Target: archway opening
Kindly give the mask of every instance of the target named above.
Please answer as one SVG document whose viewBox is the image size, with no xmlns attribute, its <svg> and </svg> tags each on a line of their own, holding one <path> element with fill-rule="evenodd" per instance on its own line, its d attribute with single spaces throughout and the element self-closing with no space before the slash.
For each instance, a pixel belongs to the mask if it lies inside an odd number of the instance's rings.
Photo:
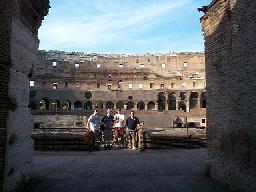
<svg viewBox="0 0 256 192">
<path fill-rule="evenodd" d="M 92 102 L 91 101 L 87 101 L 86 103 L 85 101 L 84 108 L 86 110 L 91 110 L 92 108 Z"/>
<path fill-rule="evenodd" d="M 64 110 L 70 110 L 71 108 L 71 102 L 67 100 L 66 100 L 62 102 L 61 109 Z"/>
<path fill-rule="evenodd" d="M 165 108 L 166 98 L 165 93 L 161 92 L 158 94 L 158 110 L 161 111 L 165 110 Z"/>
<path fill-rule="evenodd" d="M 155 103 L 153 101 L 149 101 L 151 102 L 148 102 L 147 107 L 148 110 L 154 110 L 155 108 Z"/>
<path fill-rule="evenodd" d="M 79 110 L 81 110 L 83 108 L 82 103 L 83 102 L 77 101 L 74 103 L 74 109 Z"/>
<path fill-rule="evenodd" d="M 144 102 L 141 101 L 137 103 L 137 109 L 140 110 L 145 110 L 145 106 Z"/>
<path fill-rule="evenodd" d="M 109 101 L 107 102 L 106 103 L 106 108 L 109 109 L 113 109 L 114 107 L 114 106 L 113 102 Z"/>
<path fill-rule="evenodd" d="M 116 108 L 122 109 L 123 107 L 124 109 L 124 102 L 123 101 L 119 101 L 118 103 L 117 101 Z"/>
</svg>

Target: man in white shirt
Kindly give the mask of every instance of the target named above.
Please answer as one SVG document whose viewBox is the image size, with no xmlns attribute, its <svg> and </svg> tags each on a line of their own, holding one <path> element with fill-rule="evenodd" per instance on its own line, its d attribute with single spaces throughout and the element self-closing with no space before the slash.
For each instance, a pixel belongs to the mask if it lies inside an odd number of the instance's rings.
<svg viewBox="0 0 256 192">
<path fill-rule="evenodd" d="M 115 136 L 115 141 L 118 142 L 118 138 L 122 139 L 121 140 L 121 142 L 120 140 L 121 144 L 123 143 L 124 135 L 124 124 L 125 118 L 124 114 L 121 114 L 121 109 L 118 109 L 117 112 L 118 113 L 114 115 L 114 120 Z"/>
</svg>

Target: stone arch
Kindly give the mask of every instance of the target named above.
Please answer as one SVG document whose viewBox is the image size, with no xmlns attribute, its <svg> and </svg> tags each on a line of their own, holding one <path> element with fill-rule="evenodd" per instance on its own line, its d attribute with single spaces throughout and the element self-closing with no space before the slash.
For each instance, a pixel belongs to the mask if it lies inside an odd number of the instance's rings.
<svg viewBox="0 0 256 192">
<path fill-rule="evenodd" d="M 145 110 L 145 103 L 143 101 L 139 101 L 137 104 L 137 109 L 140 110 Z"/>
<path fill-rule="evenodd" d="M 39 103 L 39 109 L 42 110 L 49 110 L 49 100 L 46 98 L 42 98 Z"/>
<path fill-rule="evenodd" d="M 147 105 L 147 109 L 150 110 L 154 110 L 155 108 L 155 103 L 153 101 L 149 101 Z"/>
<path fill-rule="evenodd" d="M 128 111 L 129 109 L 133 109 L 134 107 L 134 102 L 130 101 L 128 101 L 127 106 Z"/>
<path fill-rule="evenodd" d="M 179 104 L 179 110 L 182 110 L 186 112 L 186 102 L 184 101 L 180 101 Z"/>
<path fill-rule="evenodd" d="M 64 110 L 70 110 L 71 108 L 71 102 L 68 100 L 64 100 L 61 105 L 61 109 Z"/>
<path fill-rule="evenodd" d="M 107 101 L 106 104 L 106 108 L 109 109 L 113 109 L 114 107 L 114 106 L 113 102 L 109 101 Z"/>
<path fill-rule="evenodd" d="M 190 107 L 189 105 L 190 109 L 197 108 L 199 105 L 198 106 L 199 102 L 199 93 L 197 92 L 191 92 L 190 97 L 190 101 L 189 99 Z"/>
<path fill-rule="evenodd" d="M 83 107 L 82 102 L 81 101 L 77 101 L 75 102 L 74 103 L 74 109 L 82 109 Z"/>
<path fill-rule="evenodd" d="M 162 111 L 166 109 L 165 108 L 166 97 L 164 92 L 160 92 L 158 95 L 158 110 Z"/>
<path fill-rule="evenodd" d="M 56 110 L 54 111 L 60 110 L 60 101 L 55 99 L 54 99 L 50 101 L 50 110 Z"/>
<path fill-rule="evenodd" d="M 202 108 L 206 108 L 206 92 L 202 92 L 201 97 L 201 102 L 199 103 L 201 103 L 200 107 Z"/>
<path fill-rule="evenodd" d="M 91 110 L 92 108 L 92 102 L 90 101 L 86 101 L 84 105 L 84 109 L 87 110 Z"/>
<path fill-rule="evenodd" d="M 103 109 L 103 104 L 100 100 L 99 102 L 96 102 L 95 107 L 96 108 Z"/>
<path fill-rule="evenodd" d="M 120 109 L 124 108 L 124 102 L 122 101 L 118 101 L 116 105 L 116 108 L 120 108 Z"/>
<path fill-rule="evenodd" d="M 176 93 L 174 92 L 170 93 L 169 92 L 168 99 L 168 110 L 176 110 Z"/>
</svg>

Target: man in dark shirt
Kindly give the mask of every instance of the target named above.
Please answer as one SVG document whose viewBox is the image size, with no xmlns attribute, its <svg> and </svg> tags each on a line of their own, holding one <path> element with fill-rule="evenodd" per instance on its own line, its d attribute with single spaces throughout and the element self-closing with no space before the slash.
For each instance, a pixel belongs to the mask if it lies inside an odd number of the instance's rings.
<svg viewBox="0 0 256 192">
<path fill-rule="evenodd" d="M 135 112 L 133 111 L 131 111 L 130 115 L 131 116 L 127 118 L 125 126 L 126 128 L 126 133 L 129 143 L 129 148 L 132 149 L 136 149 L 137 141 L 137 133 L 139 126 L 140 123 L 138 118 L 135 116 Z"/>
<path fill-rule="evenodd" d="M 113 116 L 111 115 L 111 111 L 109 108 L 107 111 L 107 114 L 103 116 L 102 120 L 101 121 L 102 126 L 104 127 L 102 131 L 103 131 L 104 135 L 104 138 L 105 142 L 109 144 L 112 143 L 112 128 L 114 120 L 113 121 Z"/>
</svg>

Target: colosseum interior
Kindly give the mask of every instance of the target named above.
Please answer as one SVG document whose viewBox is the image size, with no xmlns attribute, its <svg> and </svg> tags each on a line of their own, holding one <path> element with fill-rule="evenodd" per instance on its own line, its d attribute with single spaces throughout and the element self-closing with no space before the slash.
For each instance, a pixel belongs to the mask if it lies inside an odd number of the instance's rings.
<svg viewBox="0 0 256 192">
<path fill-rule="evenodd" d="M 44 52 L 37 54 L 38 44 L 37 32 L 43 18 L 48 13 L 49 5 L 49 0 L 25 0 L 21 1 L 9 0 L 0 0 L 0 61 L 1 73 L 0 128 L 1 133 L 0 166 L 1 172 L 0 191 L 9 187 L 20 181 L 25 176 L 29 176 L 33 151 L 32 143 L 28 136 L 33 126 L 32 117 L 27 107 L 28 103 L 30 108 L 40 115 L 46 111 L 61 111 L 62 113 L 86 111 L 93 107 L 103 108 L 114 108 L 120 106 L 127 109 L 134 108 L 140 113 L 173 114 L 181 113 L 181 118 L 198 110 L 205 110 L 205 86 L 203 54 L 191 54 L 149 55 L 139 56 L 79 55 L 78 53 Z M 205 54 L 207 89 L 207 118 L 209 161 L 209 167 L 212 177 L 228 185 L 235 191 L 256 191 L 255 160 L 255 94 L 255 62 L 256 51 L 255 37 L 256 17 L 255 13 L 256 5 L 255 0 L 212 0 L 211 4 L 199 9 L 205 13 L 201 20 L 205 41 Z M 199 68 L 193 67 L 194 63 L 200 64 Z M 197 120 L 204 118 L 204 111 Z M 103 93 L 106 97 L 102 98 L 99 93 Z M 91 70 L 84 71 L 89 65 Z M 41 60 L 36 59 L 38 54 Z M 41 68 L 38 63 L 44 64 Z M 66 70 L 70 68 L 71 74 Z M 147 65 L 152 63 L 152 68 Z M 29 91 L 29 80 L 31 86 Z M 170 121 L 166 125 L 170 126 Z"/>
<path fill-rule="evenodd" d="M 145 127 L 155 127 L 157 125 L 150 121 L 151 117 L 155 115 L 163 115 L 167 116 L 157 127 L 172 127 L 173 123 L 172 119 L 178 116 L 183 122 L 183 126 L 187 125 L 193 127 L 206 127 L 205 108 L 206 108 L 205 75 L 204 53 L 180 53 L 158 54 L 134 55 L 124 55 L 90 54 L 71 52 L 49 51 L 39 51 L 39 61 L 38 65 L 34 66 L 33 76 L 30 82 L 30 107 L 35 117 L 35 122 L 39 118 L 41 123 L 44 122 L 40 116 L 43 112 L 58 111 L 60 115 L 72 110 L 74 114 L 79 111 L 86 111 L 88 112 L 94 108 L 98 108 L 105 113 L 106 109 L 112 109 L 121 108 L 125 112 L 131 110 L 136 110 L 144 123 Z M 73 122 L 74 127 L 77 122 Z"/>
</svg>

